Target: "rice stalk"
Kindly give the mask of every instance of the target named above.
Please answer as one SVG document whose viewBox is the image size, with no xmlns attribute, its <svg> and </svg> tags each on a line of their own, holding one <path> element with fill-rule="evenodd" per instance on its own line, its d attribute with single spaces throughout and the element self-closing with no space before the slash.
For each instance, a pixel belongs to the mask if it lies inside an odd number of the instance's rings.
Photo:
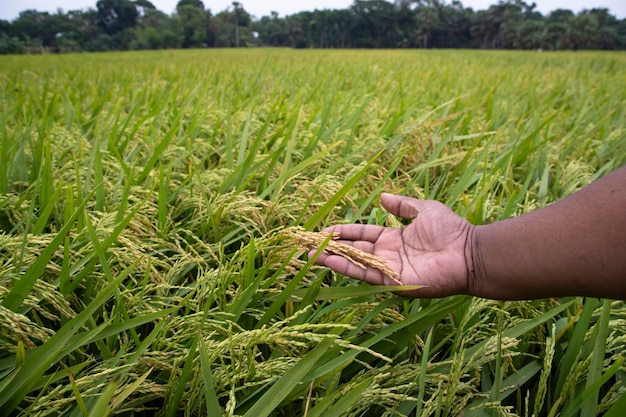
<svg viewBox="0 0 626 417">
<path fill-rule="evenodd" d="M 378 270 L 390 278 L 398 285 L 403 285 L 399 274 L 392 268 L 388 264 L 385 259 L 350 246 L 335 241 L 342 238 L 338 232 L 333 232 L 332 238 L 323 249 L 325 252 L 343 257 L 355 265 L 362 269 L 373 268 Z M 292 229 L 284 232 L 285 237 L 294 240 L 299 246 L 308 251 L 319 248 L 327 238 L 329 234 L 324 232 L 307 232 L 303 230 Z"/>
</svg>

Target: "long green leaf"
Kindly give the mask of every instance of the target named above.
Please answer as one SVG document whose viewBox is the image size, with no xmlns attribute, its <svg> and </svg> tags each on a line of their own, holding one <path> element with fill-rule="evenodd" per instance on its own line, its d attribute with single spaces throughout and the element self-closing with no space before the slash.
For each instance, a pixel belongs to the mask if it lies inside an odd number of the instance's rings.
<svg viewBox="0 0 626 417">
<path fill-rule="evenodd" d="M 213 415 L 217 416 L 222 414 L 222 409 L 219 403 L 212 376 L 211 365 L 208 358 L 207 348 L 199 330 L 199 344 L 201 368 L 203 379 L 207 415 Z"/>
<path fill-rule="evenodd" d="M 60 359 L 59 355 L 71 338 L 80 328 L 83 324 L 91 318 L 94 312 L 112 296 L 120 284 L 131 272 L 135 265 L 131 265 L 101 291 L 85 309 L 68 322 L 48 340 L 34 351 L 12 379 L 10 384 L 0 391 L 0 407 L 4 407 L 7 412 L 12 411 L 32 388 L 51 365 Z"/>
<path fill-rule="evenodd" d="M 118 384 L 118 380 L 114 379 L 106 385 L 105 389 L 103 390 L 95 404 L 89 414 L 89 417 L 107 417 L 111 411 L 110 404 L 113 397 Z"/>
<path fill-rule="evenodd" d="M 63 188 L 63 183 L 59 183 L 56 188 L 53 195 L 51 196 L 44 209 L 39 213 L 39 217 L 37 221 L 33 227 L 33 234 L 37 235 L 41 234 L 44 230 L 46 225 L 48 225 L 48 221 L 53 210 L 55 206 Z"/>
<path fill-rule="evenodd" d="M 104 326 L 95 334 L 90 337 L 85 339 L 82 333 L 71 338 L 66 349 L 68 353 L 85 345 L 97 342 L 112 336 L 118 335 L 123 332 L 146 324 L 156 322 L 161 318 L 177 311 L 177 308 L 173 307 L 171 308 L 146 314 L 115 324 L 108 324 Z"/>
<path fill-rule="evenodd" d="M 602 376 L 602 370 L 605 359 L 606 346 L 611 312 L 611 300 L 604 300 L 600 316 L 594 332 L 594 346 L 586 382 L 586 387 L 590 387 L 597 380 Z M 585 404 L 582 408 L 581 413 L 581 417 L 592 417 L 597 415 L 597 410 L 599 391 L 591 395 Z"/>
<path fill-rule="evenodd" d="M 319 359 L 333 343 L 333 338 L 326 338 L 321 342 L 306 355 L 295 365 L 284 373 L 266 392 L 246 413 L 243 417 L 266 417 L 270 415 L 301 381 L 313 368 Z"/>
<path fill-rule="evenodd" d="M 364 348 L 370 348 L 375 344 L 397 332 L 406 328 L 418 325 L 420 329 L 416 328 L 408 334 L 413 335 L 424 329 L 429 327 L 453 310 L 456 306 L 465 302 L 465 297 L 450 297 L 426 308 L 419 313 L 408 317 L 402 321 L 390 325 L 377 331 L 377 333 L 371 336 L 359 341 L 358 346 Z M 312 379 L 320 377 L 339 368 L 344 364 L 353 360 L 361 352 L 357 350 L 350 350 L 320 366 L 308 377 Z M 308 382 L 308 379 L 303 382 Z"/>
<path fill-rule="evenodd" d="M 592 316 L 598 302 L 596 298 L 587 298 L 585 300 L 582 312 L 576 323 L 572 335 L 568 338 L 566 351 L 561 360 L 558 367 L 558 375 L 555 388 L 557 393 L 561 393 L 565 380 L 569 375 L 577 359 L 580 356 L 586 333 L 587 333 Z"/>
<path fill-rule="evenodd" d="M 327 216 L 328 214 L 339 202 L 366 173 L 369 169 L 379 158 L 384 153 L 384 149 L 375 154 L 367 163 L 367 164 L 349 179 L 345 183 L 316 213 L 307 220 L 303 226 L 307 230 L 311 230 L 321 222 L 323 218 Z"/>
<path fill-rule="evenodd" d="M 575 299 L 555 307 L 535 318 L 523 322 L 513 327 L 505 329 L 502 333 L 502 338 L 517 338 L 549 320 L 559 314 L 573 304 Z M 471 358 L 480 348 L 481 350 L 488 341 L 486 340 L 468 348 L 467 347 L 466 358 Z"/>
<path fill-rule="evenodd" d="M 327 398 L 337 401 L 333 404 L 329 401 L 323 401 L 311 409 L 307 417 L 340 417 L 348 414 L 359 401 L 365 393 L 373 381 L 373 378 L 368 378 L 348 390 L 342 391 L 337 393 L 338 395 L 325 397 L 324 400 Z"/>
<path fill-rule="evenodd" d="M 5 297 L 2 303 L 3 306 L 12 311 L 17 311 L 23 301 L 31 290 L 37 280 L 42 275 L 52 256 L 64 240 L 67 235 L 74 225 L 74 222 L 83 210 L 89 198 L 83 200 L 73 213 L 65 224 L 19 280 L 15 281 L 10 291 Z"/>
<path fill-rule="evenodd" d="M 166 416 L 171 417 L 175 416 L 180 407 L 183 394 L 187 384 L 193 376 L 192 364 L 197 354 L 197 346 L 199 338 L 197 335 L 193 340 L 193 341 L 189 350 L 188 355 L 179 378 L 176 379 L 177 382 L 173 397 L 171 399 L 167 408 Z"/>
<path fill-rule="evenodd" d="M 425 391 L 425 384 L 426 376 L 428 372 L 428 364 L 430 356 L 430 352 L 432 341 L 432 334 L 433 332 L 431 328 L 428 334 L 427 338 L 425 342 L 424 349 L 422 355 L 419 377 L 419 384 L 418 395 L 416 403 L 416 415 L 421 417 L 422 413 L 423 402 Z"/>
<path fill-rule="evenodd" d="M 111 405 L 110 409 L 114 410 L 118 407 L 123 404 L 126 399 L 142 384 L 143 384 L 150 374 L 153 371 L 154 367 L 152 367 L 146 371 L 146 372 L 125 388 L 111 401 Z"/>
<path fill-rule="evenodd" d="M 590 400 L 597 397 L 600 389 L 620 368 L 624 362 L 623 357 L 619 357 L 600 377 L 591 384 L 587 386 L 583 392 L 578 396 L 574 400 L 568 408 L 563 411 L 560 417 L 569 417 L 573 416 Z"/>
</svg>

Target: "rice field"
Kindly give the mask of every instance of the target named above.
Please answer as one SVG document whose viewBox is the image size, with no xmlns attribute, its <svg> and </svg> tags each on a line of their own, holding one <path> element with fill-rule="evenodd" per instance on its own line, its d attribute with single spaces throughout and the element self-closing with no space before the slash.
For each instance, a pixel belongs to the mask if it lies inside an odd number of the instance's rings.
<svg viewBox="0 0 626 417">
<path fill-rule="evenodd" d="M 370 287 L 315 265 L 289 236 L 295 230 L 317 231 L 331 224 L 357 222 L 400 226 L 404 223 L 380 209 L 377 198 L 383 191 L 442 201 L 475 224 L 494 222 L 538 208 L 567 195 L 626 162 L 626 56 L 622 53 L 549 53 L 486 51 L 337 51 L 254 49 L 0 57 L 0 414 L 16 416 L 508 416 L 623 416 L 626 412 L 626 303 L 576 297 L 507 303 L 465 296 L 407 300 L 382 287 Z"/>
</svg>

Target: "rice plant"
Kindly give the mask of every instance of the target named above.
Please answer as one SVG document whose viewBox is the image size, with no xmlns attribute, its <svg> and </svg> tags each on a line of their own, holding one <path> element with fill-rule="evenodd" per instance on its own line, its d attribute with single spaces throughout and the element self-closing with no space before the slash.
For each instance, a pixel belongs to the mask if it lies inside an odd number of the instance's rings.
<svg viewBox="0 0 626 417">
<path fill-rule="evenodd" d="M 319 267 L 286 236 L 294 230 L 314 231 L 344 221 L 402 226 L 377 204 L 382 191 L 440 200 L 476 224 L 496 221 L 538 208 L 571 193 L 626 162 L 626 58 L 623 54 L 454 51 L 317 51 L 252 49 L 0 57 L 0 410 L 12 416 L 200 415 L 250 416 L 621 416 L 626 408 L 624 355 L 626 308 L 623 301 L 571 298 L 506 303 L 462 296 L 431 300 L 399 298 L 389 287 L 370 287 Z"/>
</svg>

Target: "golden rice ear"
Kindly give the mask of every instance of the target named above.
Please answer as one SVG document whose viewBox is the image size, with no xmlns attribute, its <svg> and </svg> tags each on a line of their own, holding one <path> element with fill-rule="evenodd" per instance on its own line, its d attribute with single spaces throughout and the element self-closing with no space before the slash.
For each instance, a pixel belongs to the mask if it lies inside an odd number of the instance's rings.
<svg viewBox="0 0 626 417">
<path fill-rule="evenodd" d="M 324 249 L 325 252 L 343 257 L 355 265 L 363 269 L 370 267 L 378 270 L 389 277 L 398 285 L 403 285 L 400 275 L 392 268 L 389 265 L 384 258 L 377 256 L 342 243 L 336 242 L 340 237 L 339 232 L 333 232 L 333 236 Z M 306 250 L 313 250 L 321 246 L 330 233 L 322 232 L 308 232 L 298 228 L 286 230 L 284 233 L 286 237 L 296 242 L 302 248 Z"/>
</svg>

